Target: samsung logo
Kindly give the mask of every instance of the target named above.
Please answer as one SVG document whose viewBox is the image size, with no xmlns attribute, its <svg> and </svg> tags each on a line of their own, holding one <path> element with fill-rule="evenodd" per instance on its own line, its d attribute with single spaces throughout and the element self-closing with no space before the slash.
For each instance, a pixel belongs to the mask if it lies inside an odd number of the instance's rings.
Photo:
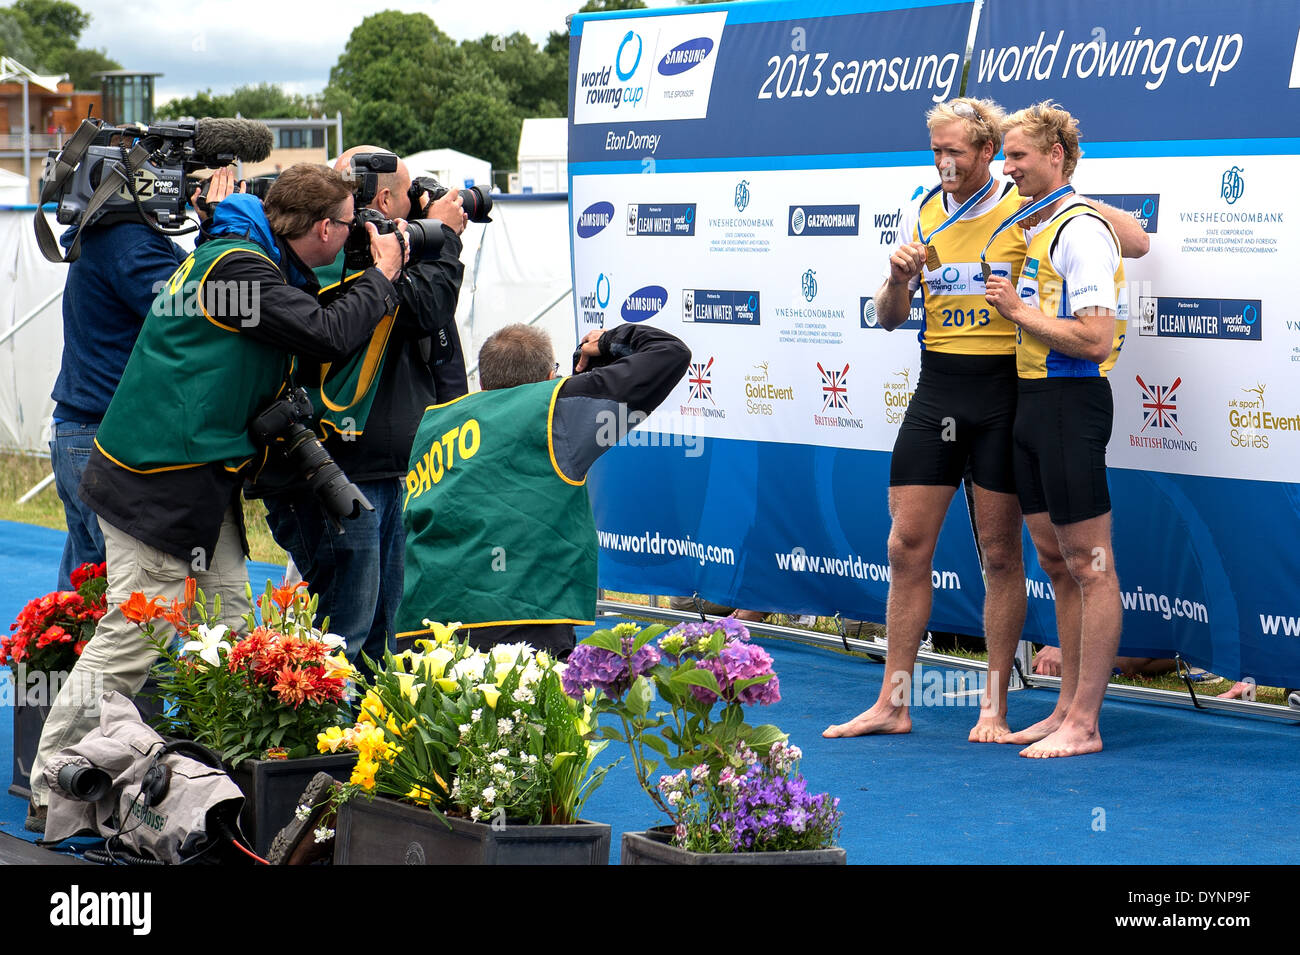
<svg viewBox="0 0 1300 955">
<path fill-rule="evenodd" d="M 707 58 L 714 46 L 714 41 L 707 37 L 700 37 L 683 42 L 666 53 L 658 65 L 658 71 L 661 75 L 670 76 L 682 73 L 697 66 Z"/>
<path fill-rule="evenodd" d="M 634 291 L 625 301 L 621 308 L 621 316 L 625 322 L 632 323 L 644 321 L 652 317 L 660 311 L 667 302 L 667 291 L 661 286 L 647 286 Z"/>
<path fill-rule="evenodd" d="M 599 233 L 610 223 L 614 214 L 614 206 L 608 202 L 599 202 L 591 205 L 579 215 L 576 229 L 577 235 L 581 238 L 589 238 Z"/>
</svg>

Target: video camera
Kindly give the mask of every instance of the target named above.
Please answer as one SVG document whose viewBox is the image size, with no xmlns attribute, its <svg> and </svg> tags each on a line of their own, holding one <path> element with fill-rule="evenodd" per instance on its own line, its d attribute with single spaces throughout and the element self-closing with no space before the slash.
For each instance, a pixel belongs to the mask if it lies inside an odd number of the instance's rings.
<svg viewBox="0 0 1300 955">
<path fill-rule="evenodd" d="M 374 263 L 370 250 L 370 238 L 365 223 L 373 223 L 380 235 L 396 231 L 396 224 L 378 211 L 368 207 L 377 194 L 379 175 L 396 173 L 398 160 L 394 154 L 383 152 L 357 153 L 351 158 L 348 173 L 353 185 L 355 224 L 344 246 L 344 264 L 348 271 L 359 271 L 371 267 Z M 407 222 L 406 240 L 410 247 L 410 261 L 419 261 L 436 257 L 439 253 L 444 240 L 441 223 L 417 220 Z"/>
<path fill-rule="evenodd" d="M 57 202 L 57 222 L 87 228 L 101 222 L 140 220 L 161 232 L 179 234 L 175 227 L 184 221 L 187 197 L 203 183 L 189 175 L 202 168 L 223 168 L 238 159 L 255 162 L 267 158 L 273 145 L 271 131 L 262 123 L 241 119 L 207 118 L 168 125 L 137 125 L 113 126 L 94 118 L 86 119 L 61 150 L 48 152 L 42 175 L 40 203 Z M 36 227 L 43 254 L 51 261 L 72 261 L 77 255 L 62 256 L 39 209 L 36 214 Z"/>
</svg>

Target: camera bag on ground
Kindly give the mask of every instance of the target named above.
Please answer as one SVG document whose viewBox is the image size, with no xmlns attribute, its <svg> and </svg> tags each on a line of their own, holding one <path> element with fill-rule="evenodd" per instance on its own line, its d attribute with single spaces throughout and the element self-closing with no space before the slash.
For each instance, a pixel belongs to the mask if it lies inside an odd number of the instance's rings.
<svg viewBox="0 0 1300 955">
<path fill-rule="evenodd" d="M 100 725 L 78 743 L 55 754 L 43 769 L 51 791 L 44 841 L 51 844 L 78 835 L 103 836 L 110 857 L 123 853 L 171 864 L 243 860 L 250 858 L 235 847 L 235 840 L 247 847 L 237 822 L 245 797 L 221 767 L 219 759 L 203 747 L 188 741 L 168 742 L 143 723 L 131 700 L 113 691 L 100 700 Z"/>
</svg>

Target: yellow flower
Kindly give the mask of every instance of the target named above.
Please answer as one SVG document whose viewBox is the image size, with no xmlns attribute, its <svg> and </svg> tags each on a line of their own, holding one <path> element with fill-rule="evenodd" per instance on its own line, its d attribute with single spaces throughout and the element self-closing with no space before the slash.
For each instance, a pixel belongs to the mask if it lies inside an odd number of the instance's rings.
<svg viewBox="0 0 1300 955">
<path fill-rule="evenodd" d="M 447 693 L 451 693 L 457 689 L 459 685 L 459 681 L 451 678 L 439 678 L 434 681 L 438 688 Z"/>
<path fill-rule="evenodd" d="M 441 624 L 425 618 L 422 623 L 433 632 L 433 639 L 436 644 L 443 645 L 453 642 L 455 637 L 455 632 L 462 626 L 461 622 Z M 427 643 L 429 641 L 419 641 Z"/>
<path fill-rule="evenodd" d="M 428 804 L 435 798 L 435 794 L 431 791 L 423 787 L 415 786 L 406 794 L 406 798 L 421 803 Z"/>
<path fill-rule="evenodd" d="M 375 785 L 375 775 L 378 769 L 378 764 L 362 757 L 353 769 L 350 779 L 351 783 L 367 790 L 373 790 Z"/>
<path fill-rule="evenodd" d="M 411 673 L 397 673 L 395 675 L 401 691 L 408 701 L 413 704 L 417 702 L 418 698 L 418 691 L 423 688 L 426 684 L 415 682 L 415 676 Z"/>
<path fill-rule="evenodd" d="M 484 683 L 478 684 L 476 688 L 482 693 L 489 707 L 495 709 L 498 700 L 500 695 L 500 690 L 496 685 Z"/>
<path fill-rule="evenodd" d="M 322 753 L 336 753 L 341 746 L 347 749 L 344 731 L 338 726 L 328 728 L 325 732 L 318 734 L 318 750 Z"/>
<path fill-rule="evenodd" d="M 324 661 L 325 677 L 336 677 L 353 680 L 357 679 L 359 675 L 355 668 L 349 662 L 342 652 L 328 657 Z"/>
<path fill-rule="evenodd" d="M 388 712 L 380 698 L 373 689 L 369 689 L 366 693 L 361 703 L 358 721 L 379 725 L 383 723 Z"/>
<path fill-rule="evenodd" d="M 432 648 L 422 659 L 421 668 L 428 679 L 437 679 L 443 677 L 447 666 L 454 658 L 454 651 L 445 647 Z"/>
<path fill-rule="evenodd" d="M 369 726 L 358 732 L 355 741 L 355 746 L 363 761 L 378 762 L 382 760 L 389 761 L 400 751 L 387 741 L 383 729 L 375 726 Z"/>
</svg>

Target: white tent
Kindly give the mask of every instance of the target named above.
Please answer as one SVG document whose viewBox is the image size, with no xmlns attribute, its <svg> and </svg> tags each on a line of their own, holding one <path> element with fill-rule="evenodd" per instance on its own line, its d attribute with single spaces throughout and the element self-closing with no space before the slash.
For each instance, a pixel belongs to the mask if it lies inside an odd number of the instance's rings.
<svg viewBox="0 0 1300 955">
<path fill-rule="evenodd" d="M 30 202 L 29 182 L 26 177 L 0 167 L 0 205 L 22 205 Z"/>
<path fill-rule="evenodd" d="M 460 188 L 467 184 L 491 188 L 491 164 L 486 161 L 450 148 L 423 151 L 403 158 L 412 177 L 431 175 L 446 186 Z"/>
<path fill-rule="evenodd" d="M 535 193 L 566 193 L 568 188 L 567 179 L 567 119 L 562 118 L 527 118 L 523 122 L 517 158 L 520 191 Z"/>
<path fill-rule="evenodd" d="M 456 314 L 467 367 L 473 370 L 481 343 L 495 330 L 507 324 L 533 319 L 551 334 L 557 358 L 565 368 L 576 339 L 571 294 L 567 201 L 494 196 L 493 223 L 467 225 L 462 256 L 466 269 Z M 50 393 L 59 368 L 62 349 L 61 295 L 67 267 L 45 261 L 36 244 L 31 212 L 0 210 L 0 373 L 0 448 L 41 452 L 47 449 L 49 420 L 54 408 Z M 56 235 L 63 232 L 51 213 L 47 216 Z M 476 388 L 476 376 L 471 374 L 471 388 Z"/>
</svg>

